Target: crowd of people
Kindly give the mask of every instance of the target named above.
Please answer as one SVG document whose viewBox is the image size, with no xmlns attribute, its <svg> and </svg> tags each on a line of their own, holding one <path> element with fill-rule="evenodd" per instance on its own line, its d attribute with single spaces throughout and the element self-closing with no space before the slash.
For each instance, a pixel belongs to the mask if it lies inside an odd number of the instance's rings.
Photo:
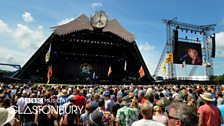
<svg viewBox="0 0 224 126">
<path fill-rule="evenodd" d="M 8 84 L 0 83 L 0 126 L 52 126 L 56 125 L 61 126 L 218 126 L 223 125 L 224 111 L 224 103 L 223 99 L 224 89 L 224 85 L 198 85 L 194 84 L 190 85 L 112 85 L 76 85 L 72 86 L 66 85 L 53 85 L 17 84 Z"/>
</svg>

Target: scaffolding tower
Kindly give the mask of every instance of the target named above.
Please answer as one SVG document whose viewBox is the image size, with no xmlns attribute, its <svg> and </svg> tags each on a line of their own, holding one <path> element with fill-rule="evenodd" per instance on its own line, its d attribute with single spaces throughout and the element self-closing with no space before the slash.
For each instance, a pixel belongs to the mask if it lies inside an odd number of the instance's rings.
<svg viewBox="0 0 224 126">
<path fill-rule="evenodd" d="M 175 19 L 168 20 L 164 19 L 162 20 L 166 25 L 166 39 L 167 37 L 166 43 L 158 64 L 154 73 L 153 77 L 155 78 L 157 77 L 160 70 L 163 62 L 166 58 L 166 55 L 174 51 L 173 48 L 173 32 L 172 32 L 174 29 L 184 31 L 191 31 L 188 33 L 199 33 L 203 36 L 203 40 L 201 44 L 203 44 L 202 53 L 203 61 L 204 59 L 203 65 L 205 66 L 206 70 L 206 76 L 210 77 L 213 76 L 213 60 L 211 56 L 212 46 L 210 41 L 211 32 L 214 31 L 215 24 L 203 25 L 195 25 L 186 23 L 178 22 L 176 17 Z M 169 63 L 168 66 L 168 73 L 167 75 L 169 79 L 176 79 L 176 71 L 175 64 L 173 63 Z M 197 66 L 193 66 L 193 67 L 189 75 L 189 76 L 193 76 L 197 68 Z M 177 38 L 180 39 L 182 38 Z"/>
</svg>

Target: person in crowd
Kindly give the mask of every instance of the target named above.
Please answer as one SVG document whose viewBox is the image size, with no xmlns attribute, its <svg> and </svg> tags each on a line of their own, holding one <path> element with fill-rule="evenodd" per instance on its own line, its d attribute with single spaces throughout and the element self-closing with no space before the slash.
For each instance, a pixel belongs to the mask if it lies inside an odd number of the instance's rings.
<svg viewBox="0 0 224 126">
<path fill-rule="evenodd" d="M 107 126 L 112 125 L 114 119 L 113 118 L 113 114 L 112 116 L 111 112 L 107 111 L 105 108 L 105 100 L 101 98 L 100 98 L 98 102 L 99 102 L 99 108 L 98 106 L 97 110 L 102 113 L 102 118 L 103 124 Z"/>
<path fill-rule="evenodd" d="M 27 103 L 25 107 L 23 112 L 24 114 L 22 120 L 20 120 L 24 123 L 22 125 L 28 126 L 29 125 L 37 125 L 33 122 L 35 121 L 35 116 L 36 110 L 35 112 L 34 107 L 38 106 L 37 105 L 36 103 Z M 35 94 L 31 94 L 30 97 L 30 98 L 34 98 L 37 96 Z"/>
<path fill-rule="evenodd" d="M 132 100 L 132 103 L 131 101 L 130 107 L 133 113 L 132 117 L 131 115 L 132 120 L 138 120 L 139 118 L 139 108 L 138 101 Z"/>
<path fill-rule="evenodd" d="M 222 122 L 221 126 L 224 126 L 224 120 L 223 122 L 224 118 L 224 104 L 219 105 L 218 107 L 221 112 L 222 118 Z"/>
<path fill-rule="evenodd" d="M 168 126 L 198 126 L 198 120 L 197 111 L 196 109 L 191 107 L 184 103 L 176 102 L 174 102 L 170 105 L 169 110 L 170 111 L 167 111 L 168 122 Z"/>
<path fill-rule="evenodd" d="M 19 119 L 22 125 L 23 121 L 23 112 L 26 105 L 25 98 L 26 98 L 28 94 L 25 92 L 23 92 L 22 95 L 23 96 L 19 98 L 17 102 L 18 110 L 19 111 L 17 111 L 19 115 Z"/>
<path fill-rule="evenodd" d="M 70 95 L 68 98 L 68 102 L 64 103 L 63 106 L 62 106 L 64 111 L 68 110 L 67 109 L 67 106 L 72 105 L 74 105 L 74 100 L 75 102 L 74 95 Z"/>
<path fill-rule="evenodd" d="M 59 97 L 59 107 L 62 108 L 63 108 L 63 106 L 67 101 L 68 103 L 68 93 L 67 89 L 63 89 Z"/>
<path fill-rule="evenodd" d="M 91 103 L 93 100 L 92 94 L 88 93 L 86 96 L 86 104 Z"/>
<path fill-rule="evenodd" d="M 181 97 L 180 93 L 179 95 L 179 90 L 180 89 L 176 88 L 175 87 L 174 92 L 172 96 L 173 100 L 174 99 L 177 97 Z"/>
<path fill-rule="evenodd" d="M 91 102 L 92 106 L 92 111 L 93 111 L 98 108 L 98 101 L 100 97 L 97 93 L 95 93 L 93 101 Z"/>
<path fill-rule="evenodd" d="M 110 112 L 111 113 L 112 113 L 113 103 L 111 99 L 110 98 L 110 92 L 109 91 L 105 91 L 104 93 L 105 103 L 105 110 Z"/>
<path fill-rule="evenodd" d="M 58 114 L 58 113 L 53 106 L 52 106 L 46 101 L 44 101 L 43 104 L 39 105 L 40 107 L 39 106 L 35 114 L 35 118 L 34 122 L 39 126 L 54 126 L 54 122 L 56 118 L 57 120 Z M 45 93 L 43 96 L 43 99 L 49 99 L 50 97 L 49 93 Z"/>
<path fill-rule="evenodd" d="M 197 98 L 196 102 L 197 104 L 197 108 L 198 108 L 203 105 L 204 105 L 203 99 L 199 96 L 203 93 L 203 91 L 200 87 L 197 91 L 198 100 Z"/>
<path fill-rule="evenodd" d="M 81 122 L 81 123 L 83 126 L 87 126 L 87 122 L 89 114 L 92 112 L 92 105 L 93 104 L 89 103 L 87 105 L 86 103 L 85 112 L 86 113 L 81 114 L 80 118 Z"/>
<path fill-rule="evenodd" d="M 135 112 L 131 110 L 129 103 L 130 101 L 129 96 L 125 96 L 124 98 L 123 96 L 123 107 L 119 109 L 118 110 L 116 116 L 116 126 L 129 126 L 135 121 L 137 120 L 132 119 L 131 116 L 134 115 Z"/>
<path fill-rule="evenodd" d="M 76 110 L 76 106 L 73 104 L 69 104 L 66 109 L 66 111 L 64 115 L 62 117 L 60 121 L 60 126 L 77 126 L 79 124 L 78 120 L 78 116 L 76 112 L 73 110 Z"/>
<path fill-rule="evenodd" d="M 213 87 L 208 87 L 207 92 L 209 92 L 211 94 L 212 98 L 216 98 L 215 99 L 214 101 L 211 101 L 211 104 L 215 106 L 217 106 L 217 102 L 215 93 L 215 89 L 211 88 Z"/>
<path fill-rule="evenodd" d="M 102 118 L 103 118 L 103 114 L 97 109 L 95 110 L 91 113 L 90 113 L 88 117 L 87 126 L 104 126 Z"/>
<path fill-rule="evenodd" d="M 221 91 L 217 91 L 216 93 L 217 101 L 217 106 L 219 106 L 223 104 L 224 103 L 223 96 Z"/>
<path fill-rule="evenodd" d="M 207 92 L 205 93 L 200 95 L 203 100 L 204 103 L 206 103 L 198 108 L 199 118 L 199 126 L 219 126 L 222 122 L 222 118 L 220 110 L 218 109 L 219 108 L 210 103 L 216 100 L 215 99 L 212 95 L 212 94 Z"/>
<path fill-rule="evenodd" d="M 76 91 L 76 93 L 74 97 L 75 101 L 74 103 L 75 105 L 80 107 L 81 109 L 85 104 L 85 99 L 84 95 L 81 94 L 80 89 L 76 89 L 75 93 Z M 80 112 L 80 114 L 81 114 L 81 113 Z"/>
<path fill-rule="evenodd" d="M 188 92 L 188 96 L 192 97 L 195 101 L 196 99 L 196 98 L 194 94 L 193 93 L 193 89 L 189 89 Z"/>
<path fill-rule="evenodd" d="M 157 122 L 152 119 L 153 113 L 153 107 L 152 102 L 151 104 L 148 100 L 144 102 L 140 107 L 140 111 L 143 117 L 143 119 L 133 122 L 134 123 L 130 126 L 165 126 L 163 123 Z"/>
<path fill-rule="evenodd" d="M 119 108 L 120 109 L 122 107 L 122 103 L 121 105 L 122 101 L 122 97 L 121 96 L 117 96 L 117 101 L 113 104 L 113 108 L 112 111 L 113 117 L 116 117 L 116 114 Z M 113 122 L 114 126 L 116 125 L 116 121 L 114 120 Z"/>
<path fill-rule="evenodd" d="M 197 108 L 197 105 L 195 99 L 191 96 L 193 95 L 191 95 L 187 97 L 187 105 L 191 106 L 192 107 Z"/>
<path fill-rule="evenodd" d="M 167 117 L 165 116 L 163 111 L 160 106 L 157 105 L 153 107 L 153 118 L 152 119 L 158 122 L 160 122 L 164 124 L 165 125 L 167 125 Z"/>
</svg>

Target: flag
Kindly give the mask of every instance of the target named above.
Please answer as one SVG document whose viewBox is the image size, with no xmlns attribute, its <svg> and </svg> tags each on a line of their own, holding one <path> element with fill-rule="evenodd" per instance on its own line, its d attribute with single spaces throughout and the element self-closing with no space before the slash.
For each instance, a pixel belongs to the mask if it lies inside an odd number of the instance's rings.
<svg viewBox="0 0 224 126">
<path fill-rule="evenodd" d="M 127 61 L 125 59 L 124 70 L 125 72 L 127 69 Z"/>
<path fill-rule="evenodd" d="M 141 66 L 139 70 L 139 73 L 140 77 L 143 77 L 145 74 L 143 67 Z"/>
<path fill-rule="evenodd" d="M 112 73 L 112 69 L 110 65 L 108 71 L 108 76 Z"/>
<path fill-rule="evenodd" d="M 45 56 L 45 62 L 47 63 L 50 59 L 51 46 L 51 45 L 50 43 L 49 49 Z"/>
<path fill-rule="evenodd" d="M 164 62 L 162 67 L 162 71 L 166 74 L 167 74 L 166 62 Z"/>
<path fill-rule="evenodd" d="M 186 65 L 185 59 L 182 64 L 182 68 L 184 68 Z"/>
<path fill-rule="evenodd" d="M 166 63 L 173 63 L 173 53 L 171 52 L 167 55 L 166 59 Z"/>
<path fill-rule="evenodd" d="M 52 75 L 52 65 L 48 68 L 47 79 L 48 79 L 47 84 L 50 82 L 50 79 Z"/>
</svg>

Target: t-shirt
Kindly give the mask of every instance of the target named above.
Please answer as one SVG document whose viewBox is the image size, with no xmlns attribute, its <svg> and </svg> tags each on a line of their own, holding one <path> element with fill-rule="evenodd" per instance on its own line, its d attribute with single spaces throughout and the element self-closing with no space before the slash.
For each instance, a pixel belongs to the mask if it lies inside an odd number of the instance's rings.
<svg viewBox="0 0 224 126">
<path fill-rule="evenodd" d="M 23 113 L 23 110 L 26 105 L 25 100 L 25 99 L 26 98 L 23 97 L 19 98 L 17 102 L 18 108 L 18 113 L 21 114 Z"/>
<path fill-rule="evenodd" d="M 98 109 L 99 111 L 100 112 L 101 112 L 103 116 L 102 117 L 103 124 L 106 125 L 108 124 L 109 126 L 111 124 L 111 120 L 112 116 L 110 112 L 108 111 Z"/>
<path fill-rule="evenodd" d="M 137 121 L 136 121 L 130 126 L 166 126 L 162 123 L 151 120 L 142 119 Z"/>
<path fill-rule="evenodd" d="M 83 125 L 84 126 L 88 125 L 87 124 L 87 118 L 88 120 L 87 116 L 88 117 L 87 113 L 83 113 L 85 114 L 81 114 L 80 119 L 82 121 Z"/>
<path fill-rule="evenodd" d="M 217 101 L 217 106 L 224 104 L 223 103 L 223 98 L 218 98 Z"/>
<path fill-rule="evenodd" d="M 76 95 L 74 96 L 75 100 L 74 104 L 80 107 L 80 108 L 84 105 L 85 101 L 85 97 L 81 95 Z"/>
<path fill-rule="evenodd" d="M 110 112 L 112 112 L 113 104 L 113 103 L 111 100 L 107 100 L 105 103 L 105 109 Z"/>
<path fill-rule="evenodd" d="M 218 107 L 221 112 L 222 118 L 224 121 L 224 104 L 219 106 Z M 223 126 L 224 126 L 224 124 L 220 125 Z"/>
<path fill-rule="evenodd" d="M 136 118 L 137 114 L 136 116 L 136 111 L 127 106 L 125 106 L 121 108 L 117 111 L 116 118 L 116 120 L 114 120 L 120 124 L 120 126 L 130 126 L 135 120 L 136 122 Z"/>
<path fill-rule="evenodd" d="M 210 104 L 205 104 L 201 106 L 200 106 L 198 110 L 199 115 L 200 114 L 203 114 L 204 117 L 203 122 L 204 126 L 218 126 L 220 121 L 220 109 L 219 111 L 218 107 L 215 106 Z"/>
<path fill-rule="evenodd" d="M 59 105 L 62 106 L 63 104 L 68 102 L 68 96 L 61 96 L 59 99 Z"/>
<path fill-rule="evenodd" d="M 158 121 L 156 122 L 160 122 L 164 124 L 167 124 L 167 117 L 165 115 L 159 116 L 154 116 L 153 114 L 153 120 Z"/>
</svg>

